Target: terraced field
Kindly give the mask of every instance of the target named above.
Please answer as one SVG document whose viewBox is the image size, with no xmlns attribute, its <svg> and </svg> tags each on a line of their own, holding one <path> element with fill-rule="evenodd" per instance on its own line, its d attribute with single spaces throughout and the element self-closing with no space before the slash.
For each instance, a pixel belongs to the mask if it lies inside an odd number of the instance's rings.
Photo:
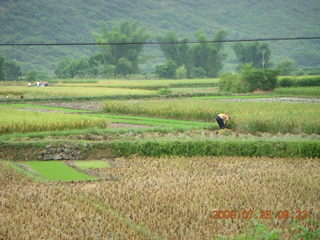
<svg viewBox="0 0 320 240">
<path fill-rule="evenodd" d="M 25 95 L 28 99 L 15 100 L 21 93 L 12 93 L 8 99 L 1 99 L 0 112 L 0 239 L 205 239 L 320 239 L 320 187 L 320 124 L 319 99 L 314 97 L 318 90 L 306 90 L 313 98 L 280 97 L 273 94 L 238 96 L 222 96 L 215 92 L 216 81 L 204 80 L 199 82 L 182 80 L 149 82 L 145 81 L 105 81 L 91 80 L 86 83 L 78 83 L 74 81 L 56 82 L 49 97 L 35 93 L 43 89 L 33 89 Z M 220 131 L 214 117 L 221 111 L 232 115 L 226 129 Z M 113 100 L 103 95 L 94 96 L 94 91 L 100 88 L 112 94 L 124 91 L 150 91 L 131 96 L 124 92 L 122 96 L 112 95 Z M 62 89 L 79 89 L 77 101 L 69 97 L 63 101 L 65 94 L 60 94 Z M 160 95 L 161 88 L 171 88 L 172 94 Z M 31 103 L 30 98 L 39 99 Z M 120 91 L 111 92 L 115 87 Z"/>
</svg>

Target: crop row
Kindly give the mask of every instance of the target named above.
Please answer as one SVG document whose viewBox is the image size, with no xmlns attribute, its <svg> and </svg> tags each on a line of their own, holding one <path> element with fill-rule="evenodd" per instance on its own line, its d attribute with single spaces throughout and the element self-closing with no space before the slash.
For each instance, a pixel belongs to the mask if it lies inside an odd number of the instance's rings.
<svg viewBox="0 0 320 240">
<path fill-rule="evenodd" d="M 240 130 L 248 132 L 268 132 L 275 133 L 279 132 L 284 133 L 310 133 L 320 134 L 320 126 L 319 122 L 320 112 L 318 104 L 314 103 L 308 103 L 260 102 L 234 102 L 207 100 L 187 99 L 175 99 L 173 100 L 150 100 L 130 101 L 110 101 L 105 103 L 103 111 L 109 113 L 114 113 L 161 117 L 192 120 L 211 121 L 215 122 L 216 116 L 220 113 L 225 113 L 231 116 L 228 127 L 235 130 Z"/>
</svg>

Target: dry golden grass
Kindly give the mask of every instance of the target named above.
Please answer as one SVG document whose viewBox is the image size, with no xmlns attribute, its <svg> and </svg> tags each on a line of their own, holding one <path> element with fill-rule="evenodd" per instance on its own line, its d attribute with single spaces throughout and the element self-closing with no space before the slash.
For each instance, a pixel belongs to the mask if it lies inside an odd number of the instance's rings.
<svg viewBox="0 0 320 240">
<path fill-rule="evenodd" d="M 85 236 L 89 239 L 94 239 L 94 233 L 104 239 L 213 239 L 217 234 L 232 235 L 247 231 L 252 221 L 241 219 L 211 219 L 210 215 L 213 210 L 235 210 L 238 214 L 245 210 L 263 211 L 270 210 L 275 213 L 279 210 L 286 210 L 292 213 L 300 209 L 308 212 L 313 219 L 320 219 L 319 203 L 320 199 L 320 164 L 319 159 L 242 158 L 232 157 L 217 158 L 209 157 L 205 158 L 143 158 L 117 159 L 117 167 L 96 171 L 113 176 L 111 181 L 58 185 L 48 185 L 32 182 L 14 173 L 8 168 L 1 165 L 0 174 L 0 232 L 5 238 L 19 236 L 37 236 L 31 233 L 55 239 L 61 236 L 70 239 L 80 239 Z M 270 229 L 279 229 L 282 233 L 283 239 L 290 239 L 294 233 L 290 228 L 292 220 L 279 219 L 273 214 L 271 219 L 259 220 Z M 315 226 L 306 219 L 298 220 L 300 224 L 314 231 Z M 260 211 L 253 216 L 260 217 Z"/>
</svg>

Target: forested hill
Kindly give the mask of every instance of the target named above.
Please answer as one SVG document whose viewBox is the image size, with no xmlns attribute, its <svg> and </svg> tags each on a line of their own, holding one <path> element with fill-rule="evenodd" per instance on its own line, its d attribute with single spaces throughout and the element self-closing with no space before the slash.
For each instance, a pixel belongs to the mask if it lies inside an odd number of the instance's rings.
<svg viewBox="0 0 320 240">
<path fill-rule="evenodd" d="M 98 32 L 101 22 L 117 23 L 123 21 L 137 20 L 145 28 L 152 37 L 171 30 L 177 32 L 180 37 L 187 37 L 192 40 L 196 31 L 203 30 L 211 37 L 215 32 L 221 29 L 227 30 L 229 39 L 310 36 L 320 36 L 320 0 L 271 0 L 265 1 L 257 0 L 160 0 L 39 0 L 0 0 L 0 42 L 93 42 L 92 32 Z M 30 69 L 50 71 L 54 70 L 57 62 L 62 56 L 73 57 L 81 57 L 86 56 L 97 50 L 91 47 L 0 47 L 0 54 L 17 61 L 23 65 L 25 69 Z M 317 65 L 320 61 L 320 45 L 319 41 L 301 41 L 270 43 L 274 62 L 287 58 L 292 58 L 300 65 Z M 228 62 L 233 61 L 230 53 Z"/>
</svg>

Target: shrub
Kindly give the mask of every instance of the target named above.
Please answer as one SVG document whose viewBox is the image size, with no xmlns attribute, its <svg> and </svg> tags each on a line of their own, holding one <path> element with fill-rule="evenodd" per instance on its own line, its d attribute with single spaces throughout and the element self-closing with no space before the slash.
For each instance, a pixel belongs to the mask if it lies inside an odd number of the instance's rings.
<svg viewBox="0 0 320 240">
<path fill-rule="evenodd" d="M 283 78 L 279 80 L 278 85 L 278 86 L 283 87 L 292 87 L 294 84 L 293 79 L 288 77 L 284 78 Z"/>
<path fill-rule="evenodd" d="M 177 65 L 174 61 L 171 60 L 166 63 L 167 64 L 157 65 L 156 67 L 155 74 L 160 78 L 174 78 L 176 73 Z"/>
<path fill-rule="evenodd" d="M 285 77 L 280 79 L 278 83 L 278 86 L 281 87 L 305 87 L 320 86 L 320 76 L 305 76 L 303 77 Z"/>
<path fill-rule="evenodd" d="M 222 75 L 220 78 L 219 86 L 221 91 L 226 92 L 241 92 L 243 93 L 248 92 L 252 92 L 258 89 L 263 90 L 271 90 L 275 88 L 277 84 L 277 80 L 278 70 L 270 69 L 257 69 L 253 68 L 251 64 L 245 64 L 243 67 L 240 75 L 237 75 L 229 73 Z"/>
<path fill-rule="evenodd" d="M 234 74 L 230 73 L 226 73 L 220 76 L 219 86 L 219 90 L 223 92 L 238 92 L 239 90 L 239 84 L 240 80 L 239 75 Z"/>
<path fill-rule="evenodd" d="M 245 64 L 241 72 L 241 77 L 243 84 L 242 92 L 252 92 L 256 90 L 256 89 L 265 90 L 271 90 L 275 88 L 276 86 L 277 80 L 278 70 L 268 69 L 257 69 L 253 68 L 251 64 Z"/>
<path fill-rule="evenodd" d="M 180 66 L 180 67 L 176 69 L 175 73 L 175 77 L 178 79 L 183 79 L 187 78 L 187 71 L 184 65 Z"/>
<path fill-rule="evenodd" d="M 162 88 L 160 89 L 156 92 L 160 95 L 167 95 L 172 93 L 172 91 L 170 89 L 166 88 Z"/>
</svg>

